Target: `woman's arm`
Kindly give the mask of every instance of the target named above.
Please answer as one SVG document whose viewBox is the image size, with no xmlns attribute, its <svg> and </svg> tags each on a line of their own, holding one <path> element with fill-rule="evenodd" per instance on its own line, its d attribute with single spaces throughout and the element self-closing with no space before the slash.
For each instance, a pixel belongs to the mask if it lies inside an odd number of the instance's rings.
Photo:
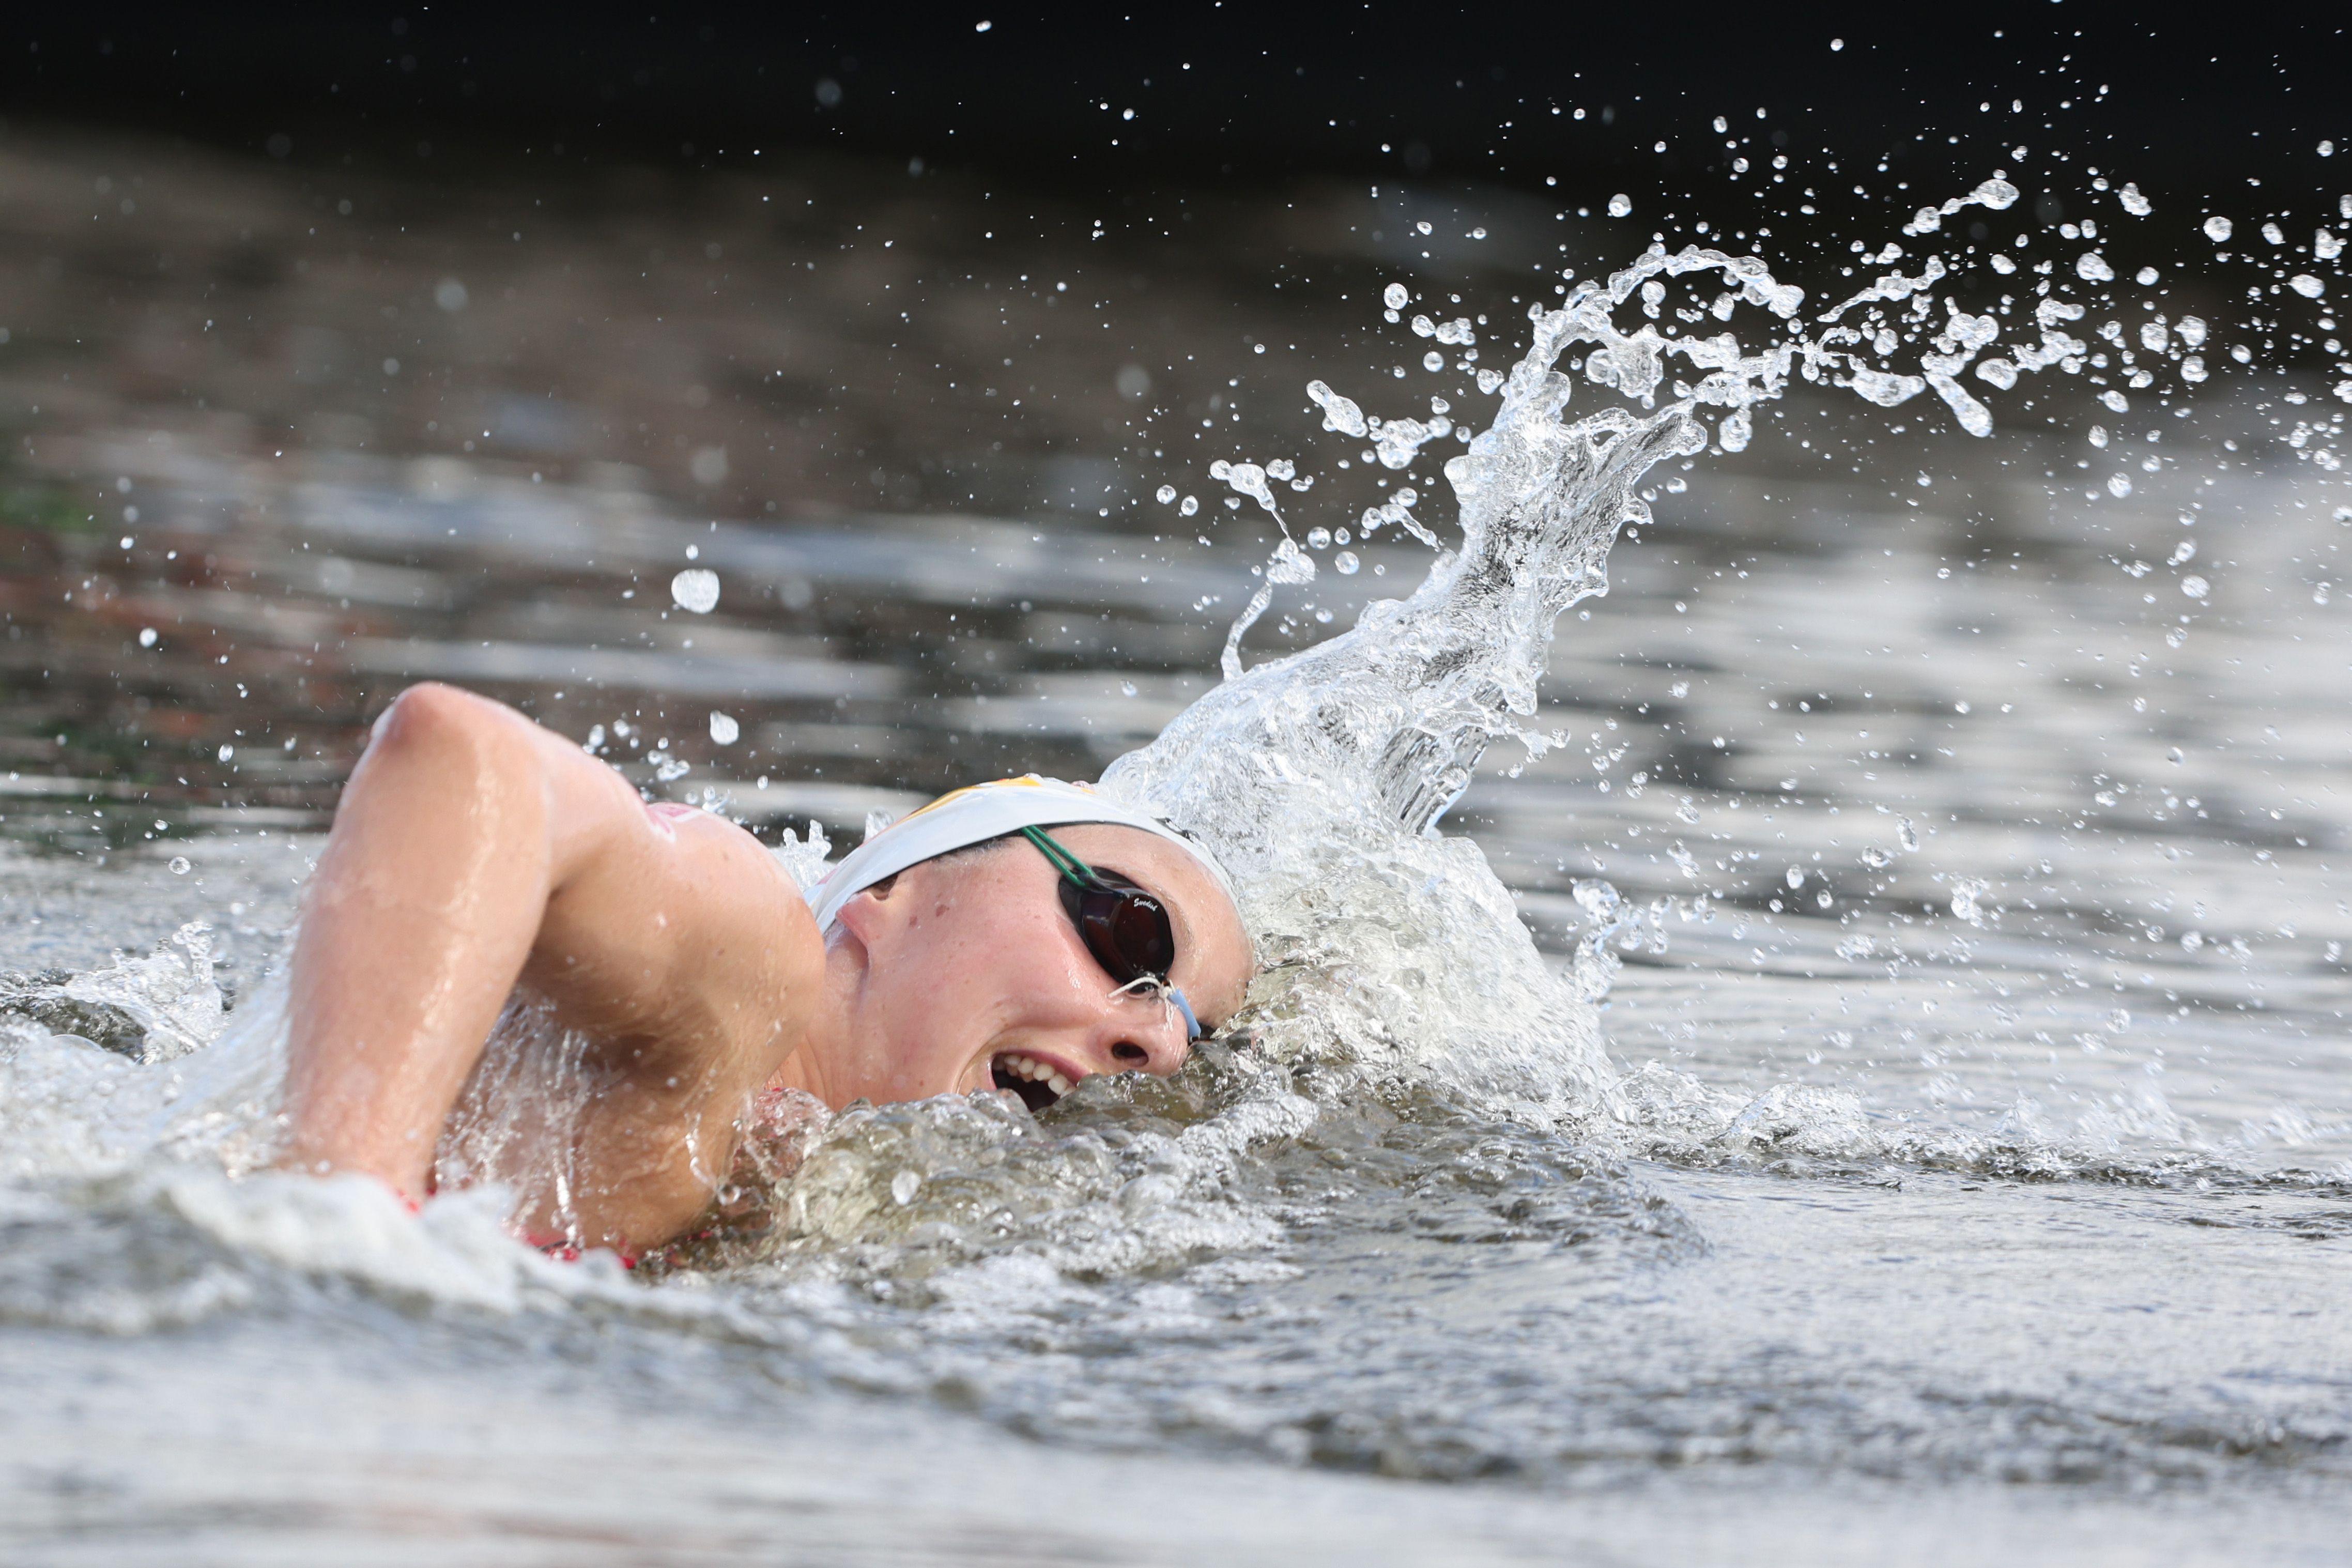
<svg viewBox="0 0 2352 1568">
<path fill-rule="evenodd" d="M 441 1130 L 519 978 L 551 994 L 563 1021 L 608 1042 L 620 1081 L 587 1155 L 608 1169 L 580 1205 L 594 1240 L 654 1241 L 692 1217 L 728 1163 L 739 1106 L 789 1057 L 822 973 L 823 946 L 790 879 L 751 836 L 710 816 L 646 805 L 618 773 L 511 710 L 451 688 L 428 684 L 406 690 L 383 717 L 345 791 L 310 889 L 293 961 L 286 1164 L 310 1172 L 363 1171 L 421 1197 Z"/>
</svg>

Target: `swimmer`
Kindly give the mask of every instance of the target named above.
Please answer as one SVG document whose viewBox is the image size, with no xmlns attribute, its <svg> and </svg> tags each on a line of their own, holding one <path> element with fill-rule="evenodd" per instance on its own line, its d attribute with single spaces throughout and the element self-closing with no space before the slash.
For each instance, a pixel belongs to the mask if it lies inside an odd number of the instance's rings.
<svg viewBox="0 0 2352 1568">
<path fill-rule="evenodd" d="M 344 791 L 310 889 L 292 958 L 284 1166 L 314 1173 L 364 1173 L 416 1202 L 430 1192 L 436 1148 L 509 998 L 520 987 L 551 1003 L 557 1022 L 587 1037 L 599 1091 L 563 1148 L 523 1160 L 519 1228 L 631 1255 L 680 1236 L 706 1211 L 763 1093 L 797 1089 L 833 1107 L 1005 1089 L 1040 1107 L 1097 1073 L 1175 1073 L 1196 1039 L 1237 1010 L 1253 971 L 1252 948 L 1223 873 L 1206 853 L 1158 822 L 1074 785 L 1030 777 L 956 792 L 868 838 L 806 900 L 776 858 L 740 827 L 689 806 L 645 801 L 619 772 L 508 707 L 445 685 L 411 687 L 383 715 Z"/>
</svg>

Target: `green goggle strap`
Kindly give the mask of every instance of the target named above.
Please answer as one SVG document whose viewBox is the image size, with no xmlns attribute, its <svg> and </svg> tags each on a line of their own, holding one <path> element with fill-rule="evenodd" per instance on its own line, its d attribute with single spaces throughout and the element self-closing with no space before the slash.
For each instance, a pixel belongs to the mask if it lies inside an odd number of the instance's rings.
<svg viewBox="0 0 2352 1568">
<path fill-rule="evenodd" d="M 1034 826 L 1024 826 L 1018 831 L 1034 845 L 1063 877 L 1080 888 L 1089 889 L 1102 886 L 1101 880 L 1090 868 L 1041 829 Z"/>
</svg>

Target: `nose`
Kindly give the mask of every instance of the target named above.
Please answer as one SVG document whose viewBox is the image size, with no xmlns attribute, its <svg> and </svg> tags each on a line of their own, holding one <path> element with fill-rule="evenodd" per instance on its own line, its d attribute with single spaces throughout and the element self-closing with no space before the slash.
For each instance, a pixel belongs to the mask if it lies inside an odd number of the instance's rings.
<svg viewBox="0 0 2352 1568">
<path fill-rule="evenodd" d="M 1115 998 L 1115 1015 L 1108 1022 L 1108 1055 L 1113 1071 L 1142 1071 L 1162 1077 L 1179 1071 L 1190 1056 L 1190 1032 L 1174 1006 L 1158 994 Z"/>
</svg>

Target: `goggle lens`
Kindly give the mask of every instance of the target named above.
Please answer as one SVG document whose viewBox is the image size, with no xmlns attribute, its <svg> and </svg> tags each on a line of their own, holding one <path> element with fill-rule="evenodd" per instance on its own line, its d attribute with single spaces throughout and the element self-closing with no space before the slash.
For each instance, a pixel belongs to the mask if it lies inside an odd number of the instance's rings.
<svg viewBox="0 0 2352 1568">
<path fill-rule="evenodd" d="M 1066 876 L 1059 886 L 1062 901 L 1090 952 L 1112 978 L 1124 985 L 1146 977 L 1164 982 L 1175 961 L 1175 944 L 1167 911 L 1154 896 L 1113 873 L 1096 870 L 1096 885 L 1083 888 Z"/>
</svg>

